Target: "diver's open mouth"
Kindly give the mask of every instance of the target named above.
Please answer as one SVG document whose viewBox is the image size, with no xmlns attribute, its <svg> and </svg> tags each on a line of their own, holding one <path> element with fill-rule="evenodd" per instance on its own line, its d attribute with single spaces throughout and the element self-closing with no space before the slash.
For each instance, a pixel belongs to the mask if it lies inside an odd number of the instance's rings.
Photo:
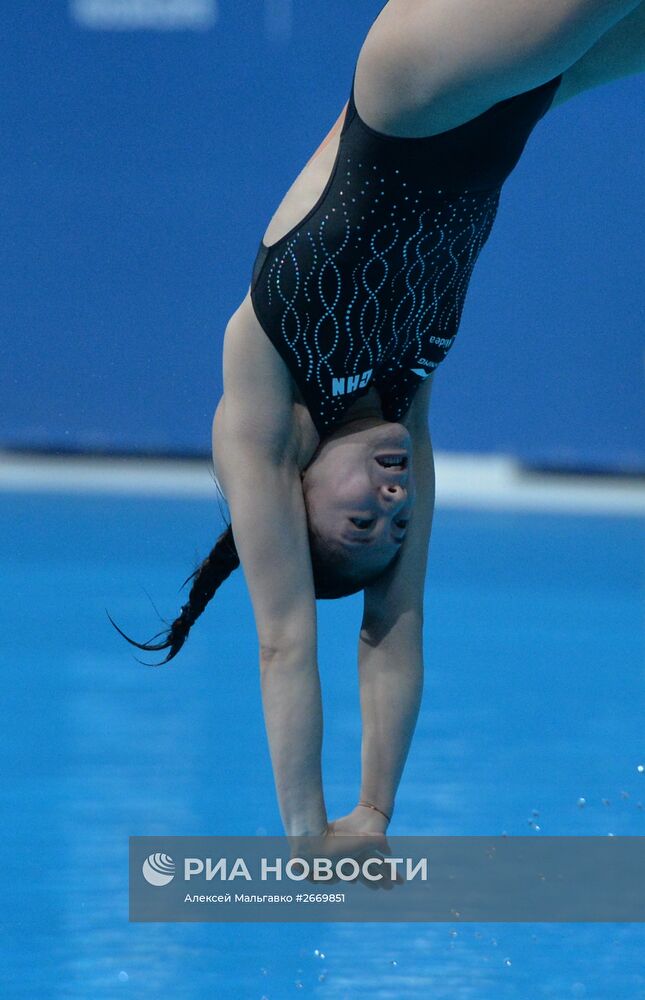
<svg viewBox="0 0 645 1000">
<path fill-rule="evenodd" d="M 375 460 L 384 468 L 404 469 L 407 468 L 407 453 L 404 452 L 400 453 L 389 453 L 375 456 Z"/>
</svg>

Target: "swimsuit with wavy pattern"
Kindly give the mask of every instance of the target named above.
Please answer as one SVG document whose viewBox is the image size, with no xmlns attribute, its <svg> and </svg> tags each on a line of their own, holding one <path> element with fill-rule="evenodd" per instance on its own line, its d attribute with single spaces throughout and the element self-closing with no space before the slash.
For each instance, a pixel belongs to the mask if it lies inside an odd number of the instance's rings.
<svg viewBox="0 0 645 1000">
<path fill-rule="evenodd" d="M 444 360 L 457 334 L 470 277 L 495 220 L 502 185 L 517 164 L 533 128 L 550 107 L 562 75 L 533 89 L 505 100 L 461 126 L 430 137 L 402 138 L 378 133 L 361 120 L 354 104 L 354 82 L 331 176 L 320 198 L 306 216 L 270 248 L 261 242 L 252 273 L 251 298 L 257 318 L 292 374 L 321 438 L 330 433 L 347 408 L 374 385 L 380 397 L 384 419 L 398 422 L 405 416 L 417 388 Z"/>
</svg>

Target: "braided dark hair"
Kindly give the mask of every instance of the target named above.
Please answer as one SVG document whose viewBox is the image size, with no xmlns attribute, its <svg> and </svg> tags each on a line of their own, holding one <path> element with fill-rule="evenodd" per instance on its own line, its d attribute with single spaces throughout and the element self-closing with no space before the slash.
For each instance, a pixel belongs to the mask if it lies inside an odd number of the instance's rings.
<svg viewBox="0 0 645 1000">
<path fill-rule="evenodd" d="M 167 631 L 165 639 L 157 643 L 153 643 L 163 632 L 158 633 L 145 643 L 138 643 L 126 635 L 113 620 L 109 614 L 110 621 L 120 634 L 131 644 L 146 651 L 157 651 L 169 649 L 169 653 L 164 660 L 152 665 L 159 666 L 174 658 L 182 647 L 192 626 L 205 609 L 219 587 L 240 564 L 234 540 L 231 523 L 219 537 L 215 545 L 209 554 L 183 583 L 182 587 L 194 580 L 187 601 L 182 607 L 178 616 Z"/>
<path fill-rule="evenodd" d="M 160 666 L 174 658 L 183 646 L 194 623 L 204 610 L 220 586 L 240 564 L 230 520 L 226 528 L 218 538 L 213 549 L 181 586 L 193 581 L 187 602 L 181 607 L 179 615 L 165 632 L 165 639 L 157 643 L 153 641 L 164 634 L 164 629 L 145 643 L 139 643 L 127 636 L 105 610 L 115 629 L 131 644 L 142 650 L 153 652 L 168 649 L 168 654 L 164 660 L 154 664 L 147 664 L 140 660 L 145 666 Z M 316 599 L 336 599 L 355 594 L 380 576 L 384 569 L 361 574 L 352 573 L 348 568 L 346 559 L 330 549 L 309 523 L 308 530 Z M 400 552 L 393 559 L 399 558 Z"/>
</svg>

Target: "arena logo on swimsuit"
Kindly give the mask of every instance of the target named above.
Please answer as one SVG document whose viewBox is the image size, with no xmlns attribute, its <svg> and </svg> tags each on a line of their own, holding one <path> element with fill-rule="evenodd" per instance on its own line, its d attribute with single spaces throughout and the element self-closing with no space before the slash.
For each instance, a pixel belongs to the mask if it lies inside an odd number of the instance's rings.
<svg viewBox="0 0 645 1000">
<path fill-rule="evenodd" d="M 372 375 L 372 369 L 358 375 L 336 378 L 332 379 L 332 395 L 336 396 L 350 393 L 355 391 L 359 388 L 364 388 L 368 383 Z"/>
</svg>

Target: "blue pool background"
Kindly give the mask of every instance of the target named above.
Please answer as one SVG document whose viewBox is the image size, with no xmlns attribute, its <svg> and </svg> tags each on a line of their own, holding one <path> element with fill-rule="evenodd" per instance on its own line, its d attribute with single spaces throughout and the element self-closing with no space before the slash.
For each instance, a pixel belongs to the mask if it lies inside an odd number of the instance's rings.
<svg viewBox="0 0 645 1000">
<path fill-rule="evenodd" d="M 4 878 L 1 976 L 4 995 L 12 998 L 181 998 L 185 1000 L 281 1000 L 285 997 L 469 1000 L 588 997 L 597 1000 L 644 1000 L 645 927 L 635 924 L 527 925 L 367 924 L 137 925 L 128 923 L 127 853 L 129 835 L 281 834 L 261 707 L 255 631 L 245 580 L 240 569 L 224 585 L 171 666 L 148 670 L 109 625 L 105 608 L 128 633 L 145 640 L 161 627 L 146 592 L 166 619 L 175 616 L 183 597 L 177 589 L 221 529 L 214 500 L 9 493 L 0 494 L 1 602 L 3 617 L 0 652 L 5 710 L 0 745 Z M 643 520 L 614 516 L 465 511 L 439 507 L 435 515 L 426 598 L 426 682 L 421 712 L 390 832 L 394 834 L 645 834 L 645 776 L 636 769 L 644 761 Z M 338 815 L 352 806 L 357 789 L 360 736 L 356 658 L 360 596 L 319 604 L 320 664 L 325 711 L 324 772 L 329 814 Z"/>
<path fill-rule="evenodd" d="M 284 194 L 338 117 L 349 95 L 356 55 L 384 0 L 219 0 L 217 20 L 201 30 L 121 30 L 89 27 L 72 14 L 82 6 L 104 9 L 216 6 L 216 0 L 5 0 L 3 7 L 4 52 L 0 71 L 2 143 L 0 150 L 0 210 L 6 237 L 0 247 L 0 448 L 203 455 L 209 453 L 211 419 L 222 390 L 220 355 L 225 324 L 246 293 L 260 239 Z M 513 454 L 535 465 L 645 473 L 642 265 L 644 250 L 644 76 L 617 80 L 556 107 L 536 127 L 518 166 L 505 185 L 495 226 L 474 271 L 459 333 L 433 388 L 433 429 L 436 446 L 444 451 Z M 268 31 L 281 15 L 285 31 Z"/>
<path fill-rule="evenodd" d="M 11 1000 L 281 1000 L 292 995 L 341 1000 L 569 1000 L 645 1000 L 645 929 L 639 925 L 129 924 L 127 879 L 129 835 L 281 833 L 261 706 L 255 628 L 243 573 L 232 574 L 171 666 L 147 670 L 107 622 L 106 608 L 127 632 L 145 640 L 162 627 L 150 601 L 170 620 L 185 598 L 177 589 L 221 531 L 216 500 L 20 491 L 0 489 L 0 661 L 3 707 L 0 735 L 0 809 L 3 867 L 0 943 L 0 995 Z M 4 449 L 59 453 L 207 455 L 213 411 L 220 395 L 223 326 L 246 291 L 259 238 L 283 195 L 347 101 L 356 54 L 383 0 L 247 0 L 239 5 L 223 0 L 7 0 L 3 8 L 4 48 L 0 74 L 0 204 L 6 237 L 0 248 L 0 488 Z M 424 698 L 391 829 L 393 834 L 645 835 L 644 634 L 645 559 L 642 517 L 544 513 L 519 513 L 436 508 L 427 584 Z M 475 270 L 458 338 L 433 389 L 432 440 L 441 452 L 512 455 L 529 465 L 644 473 L 642 320 L 644 77 L 615 81 L 555 109 L 536 128 L 503 193 L 497 224 Z M 328 811 L 334 817 L 353 806 L 358 785 L 360 726 L 356 659 L 361 597 L 318 604 L 325 729 L 323 760 Z M 77 11 L 155 7 L 217 12 L 198 29 L 87 26 Z"/>
</svg>

